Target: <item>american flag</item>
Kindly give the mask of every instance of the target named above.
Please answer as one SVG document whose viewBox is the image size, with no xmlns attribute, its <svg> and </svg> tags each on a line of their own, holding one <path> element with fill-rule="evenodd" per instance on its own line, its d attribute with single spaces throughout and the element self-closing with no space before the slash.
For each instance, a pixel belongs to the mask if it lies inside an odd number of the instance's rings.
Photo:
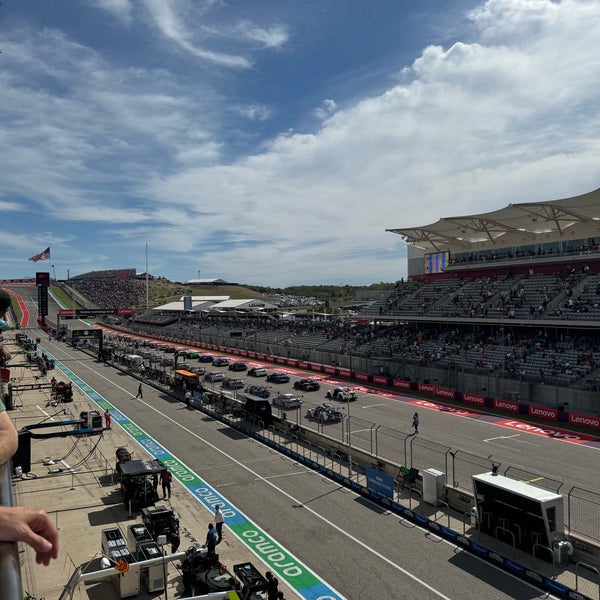
<svg viewBox="0 0 600 600">
<path fill-rule="evenodd" d="M 50 247 L 49 247 L 44 250 L 44 251 L 37 254 L 36 254 L 28 259 L 30 261 L 37 262 L 41 260 L 51 259 L 50 258 Z"/>
</svg>

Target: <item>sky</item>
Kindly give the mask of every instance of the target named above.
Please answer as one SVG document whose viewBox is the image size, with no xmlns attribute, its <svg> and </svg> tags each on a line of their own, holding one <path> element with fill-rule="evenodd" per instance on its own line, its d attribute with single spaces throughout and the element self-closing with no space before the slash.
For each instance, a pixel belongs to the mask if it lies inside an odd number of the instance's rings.
<svg viewBox="0 0 600 600">
<path fill-rule="evenodd" d="M 43 270 L 60 279 L 97 270 L 131 268 L 175 281 L 215 278 L 245 284 L 271 286 L 338 284 L 358 285 L 395 281 L 407 275 L 406 245 L 400 236 L 384 230 L 431 224 L 441 218 L 497 210 L 511 203 L 563 199 L 600 188 L 600 2 L 596 0 L 75 0 L 4 0 L 0 7 L 0 278 L 30 277 Z M 50 261 L 30 262 L 28 257 L 51 247 Z"/>
</svg>

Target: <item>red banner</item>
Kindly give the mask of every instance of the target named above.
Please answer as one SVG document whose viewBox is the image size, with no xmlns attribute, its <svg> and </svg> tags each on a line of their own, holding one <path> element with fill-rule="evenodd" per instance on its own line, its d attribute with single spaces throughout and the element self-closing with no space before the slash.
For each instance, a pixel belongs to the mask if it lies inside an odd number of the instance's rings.
<svg viewBox="0 0 600 600">
<path fill-rule="evenodd" d="M 357 380 L 368 381 L 368 374 L 364 373 L 357 373 L 356 372 L 355 377 Z"/>
<path fill-rule="evenodd" d="M 442 387 L 436 386 L 435 391 L 435 395 L 443 398 L 450 399 L 454 400 L 456 395 L 454 390 L 447 389 Z"/>
<path fill-rule="evenodd" d="M 351 376 L 351 370 L 349 369 L 342 368 L 338 368 L 338 375 L 342 377 L 345 377 L 350 378 Z"/>
<path fill-rule="evenodd" d="M 330 366 L 324 366 L 322 370 L 323 370 L 323 372 L 330 374 L 335 374 L 335 368 Z"/>
<path fill-rule="evenodd" d="M 485 402 L 485 397 L 481 395 L 468 393 L 463 393 L 462 398 L 464 402 L 480 405 L 484 406 Z"/>
<path fill-rule="evenodd" d="M 540 418 L 554 420 L 558 420 L 558 411 L 553 408 L 538 406 L 528 406 L 529 416 Z"/>
<path fill-rule="evenodd" d="M 519 406 L 517 402 L 499 399 L 493 399 L 493 407 L 497 409 L 512 412 L 519 412 Z"/>
<path fill-rule="evenodd" d="M 600 429 L 600 417 L 581 414 L 569 412 L 569 423 L 575 425 Z"/>
<path fill-rule="evenodd" d="M 375 383 L 382 384 L 386 385 L 388 382 L 388 378 L 384 376 L 374 376 L 373 378 L 373 382 Z"/>
<path fill-rule="evenodd" d="M 398 388 L 410 390 L 410 381 L 403 380 L 399 379 L 394 379 L 392 385 L 393 383 L 393 386 Z"/>
<path fill-rule="evenodd" d="M 432 384 L 420 383 L 419 382 L 417 388 L 419 392 L 434 393 L 436 387 Z"/>
</svg>

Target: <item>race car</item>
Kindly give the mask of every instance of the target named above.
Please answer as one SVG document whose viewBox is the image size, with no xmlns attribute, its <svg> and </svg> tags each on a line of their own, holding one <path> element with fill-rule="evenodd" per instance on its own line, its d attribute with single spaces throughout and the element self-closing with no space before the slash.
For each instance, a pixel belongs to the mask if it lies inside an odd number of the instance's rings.
<svg viewBox="0 0 600 600">
<path fill-rule="evenodd" d="M 242 361 L 234 361 L 229 364 L 228 367 L 229 370 L 234 371 L 240 372 L 241 371 L 246 371 L 248 367 L 246 363 Z"/>
<path fill-rule="evenodd" d="M 323 403 L 314 407 L 309 408 L 306 414 L 306 418 L 310 420 L 318 420 L 322 422 L 339 422 L 343 417 L 343 413 L 332 405 L 327 403 Z"/>
<path fill-rule="evenodd" d="M 212 371 L 207 373 L 206 373 L 203 378 L 204 381 L 209 382 L 223 381 L 224 377 L 223 373 L 219 371 Z"/>
<path fill-rule="evenodd" d="M 224 357 L 215 357 L 213 361 L 213 365 L 216 366 L 227 366 L 230 362 L 228 358 Z"/>
<path fill-rule="evenodd" d="M 244 382 L 242 379 L 229 377 L 225 377 L 222 382 L 222 388 L 231 390 L 240 389 L 244 388 Z"/>
<path fill-rule="evenodd" d="M 303 401 L 299 397 L 294 394 L 290 393 L 281 394 L 274 398 L 272 402 L 273 406 L 284 409 L 297 409 L 301 407 Z"/>
<path fill-rule="evenodd" d="M 257 396 L 263 398 L 267 398 L 270 396 L 271 392 L 269 388 L 265 386 L 259 385 L 250 385 L 245 388 L 244 392 L 251 395 Z"/>
<path fill-rule="evenodd" d="M 266 380 L 273 383 L 288 383 L 290 380 L 290 376 L 284 373 L 276 372 L 272 372 L 274 373 L 270 373 L 266 376 Z"/>
<path fill-rule="evenodd" d="M 331 399 L 337 400 L 345 402 L 354 401 L 358 399 L 358 394 L 356 390 L 346 387 L 339 386 L 327 391 L 326 398 Z"/>
<path fill-rule="evenodd" d="M 307 378 L 303 378 L 293 383 L 294 389 L 298 389 L 306 391 L 315 391 L 320 389 L 320 383 L 315 379 Z"/>
<path fill-rule="evenodd" d="M 266 368 L 255 366 L 257 367 L 253 367 L 248 371 L 248 375 L 256 377 L 260 377 L 267 376 L 268 372 Z"/>
</svg>

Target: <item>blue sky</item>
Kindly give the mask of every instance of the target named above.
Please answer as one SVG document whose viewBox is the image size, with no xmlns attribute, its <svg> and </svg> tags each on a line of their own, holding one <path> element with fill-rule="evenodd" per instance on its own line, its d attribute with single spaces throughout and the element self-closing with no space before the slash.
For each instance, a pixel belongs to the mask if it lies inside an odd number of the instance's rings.
<svg viewBox="0 0 600 600">
<path fill-rule="evenodd" d="M 395 280 L 406 275 L 406 248 L 400 237 L 384 229 L 425 225 L 444 217 L 501 209 L 507 203 L 559 199 L 600 188 L 600 3 L 595 0 L 372 0 L 85 0 L 62 2 L 5 0 L 0 10 L 0 278 L 30 276 L 43 269 L 60 278 L 100 269 L 131 268 L 145 272 L 147 244 L 149 273 L 178 281 L 201 277 L 277 287 L 298 284 L 362 284 Z M 50 246 L 52 260 L 34 263 L 26 259 Z"/>
</svg>

